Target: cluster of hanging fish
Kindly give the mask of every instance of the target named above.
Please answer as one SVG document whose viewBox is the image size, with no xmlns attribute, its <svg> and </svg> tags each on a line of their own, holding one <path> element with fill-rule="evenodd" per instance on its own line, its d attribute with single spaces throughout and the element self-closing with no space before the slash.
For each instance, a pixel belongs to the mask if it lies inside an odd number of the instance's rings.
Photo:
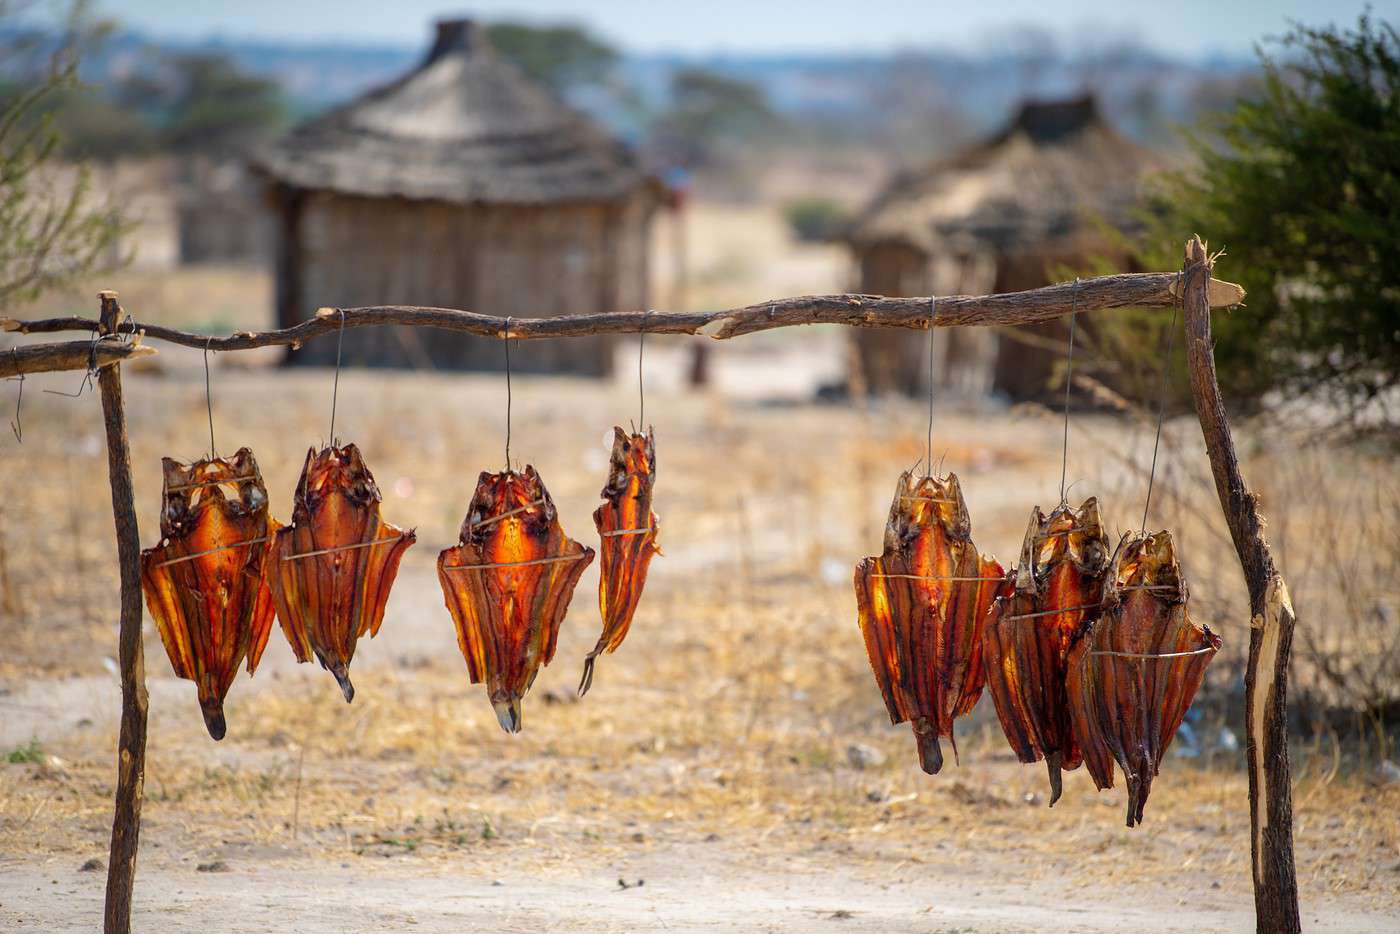
<svg viewBox="0 0 1400 934">
<path fill-rule="evenodd" d="M 1163 756 L 1203 680 L 1205 668 L 1221 644 L 1217 636 L 1188 616 L 1188 593 L 1169 532 L 1129 532 L 1111 553 L 1095 498 L 1076 509 L 1063 502 L 1047 516 L 1034 507 L 1017 566 L 1008 571 L 974 547 L 968 511 L 956 476 L 916 478 L 911 470 L 901 475 L 890 511 L 882 556 L 863 559 L 854 572 L 859 621 L 873 671 L 893 723 L 911 722 L 923 770 L 934 775 L 943 767 L 939 738 L 953 739 L 953 719 L 970 712 L 986 687 L 1011 748 L 1022 762 L 1046 761 L 1053 805 L 1061 795 L 1061 772 L 1084 764 L 1099 790 L 1113 787 L 1115 761 L 1128 786 L 1127 826 L 1137 825 Z"/>
<path fill-rule="evenodd" d="M 295 494 L 292 523 L 284 528 L 269 516 L 267 491 L 251 451 L 244 447 L 230 458 L 210 457 L 187 465 L 165 458 L 160 543 L 141 554 L 143 591 L 176 675 L 195 682 L 207 729 L 216 741 L 226 734 L 223 702 L 241 664 L 253 674 L 265 647 L 275 613 L 299 663 L 315 659 L 334 676 L 348 703 L 355 695 L 349 671 L 359 637 L 377 635 L 401 560 L 416 536 L 380 519 L 381 493 L 355 444 L 309 450 Z M 437 562 L 439 579 L 472 683 L 485 683 L 502 728 L 513 733 L 521 729 L 521 701 L 539 672 L 554 656 L 558 632 L 579 579 L 596 552 L 566 537 L 547 489 L 532 465 L 522 472 L 481 473 L 456 545 L 443 551 Z M 595 514 L 603 559 L 599 596 L 604 631 L 586 659 L 581 694 L 589 688 L 597 655 L 616 650 L 628 633 L 654 553 L 659 524 L 651 508 L 656 466 L 654 436 L 616 430 L 603 504 Z"/>
</svg>

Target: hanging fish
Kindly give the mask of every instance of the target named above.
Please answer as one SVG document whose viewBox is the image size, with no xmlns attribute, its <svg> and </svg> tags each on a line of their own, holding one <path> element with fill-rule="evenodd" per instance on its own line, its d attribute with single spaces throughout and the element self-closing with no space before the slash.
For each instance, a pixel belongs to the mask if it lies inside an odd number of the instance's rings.
<svg viewBox="0 0 1400 934">
<path fill-rule="evenodd" d="M 983 653 L 988 687 L 1005 734 L 1021 762 L 1046 761 L 1051 789 L 1051 807 L 1062 794 L 1061 770 L 1077 769 L 1082 759 L 1070 725 L 1065 679 L 1068 652 L 1076 637 L 1099 615 L 1108 567 L 1108 541 L 1103 530 L 1096 499 L 1090 497 L 1077 511 L 1063 503 L 1045 518 L 1038 507 L 1033 508 L 1020 559 L 1012 577 L 1015 588 L 999 597 L 983 634 Z"/>
<path fill-rule="evenodd" d="M 595 556 L 593 550 L 567 538 L 561 528 L 553 502 L 534 468 L 527 465 L 523 472 L 482 473 L 461 529 L 459 544 L 440 553 L 438 572 L 446 603 L 456 625 L 459 646 L 465 658 L 472 683 L 484 682 L 502 728 L 511 734 L 521 730 L 521 701 L 541 668 L 554 656 L 559 628 L 579 578 Z"/>
<path fill-rule="evenodd" d="M 368 632 L 372 638 L 382 625 L 386 602 L 404 552 L 416 541 L 416 535 L 380 520 L 381 495 L 356 445 L 339 446 L 330 445 L 319 452 L 309 448 L 295 494 L 292 524 L 277 532 L 271 583 L 278 619 L 299 663 L 315 658 L 335 677 L 347 702 L 354 698 L 354 689 L 347 672 L 359 637 Z"/>
<path fill-rule="evenodd" d="M 979 554 L 971 538 L 970 518 L 956 476 L 917 478 L 908 470 L 899 479 L 886 528 L 883 555 L 864 559 L 856 568 L 854 579 L 860 624 L 871 665 L 893 723 L 911 721 L 922 767 L 929 774 L 938 774 L 943 764 L 939 736 L 952 738 L 953 719 L 970 712 L 982 692 L 984 676 L 981 654 L 981 628 L 1005 573 L 996 560 Z"/>
<path fill-rule="evenodd" d="M 273 617 L 273 604 L 268 581 L 272 540 L 279 524 L 268 516 L 268 495 L 251 450 L 243 448 L 230 458 L 211 458 L 185 464 L 164 457 L 160 543 L 141 553 L 141 571 L 144 596 L 177 677 L 194 680 L 207 729 L 213 739 L 221 740 L 227 731 L 222 704 L 240 665 L 246 660 L 248 674 L 254 673 L 265 646 Z"/>
<path fill-rule="evenodd" d="M 1189 617 L 1187 587 L 1178 565 L 1170 532 L 1126 534 L 1115 551 L 1104 597 L 1104 613 L 1069 652 L 1067 687 L 1072 725 L 1089 772 L 1099 790 L 1113 787 L 1115 761 L 1123 769 L 1128 787 L 1127 826 L 1140 825 L 1148 796 L 1162 759 L 1203 680 L 1206 668 L 1222 642 L 1208 627 L 1194 623 Z"/>
<path fill-rule="evenodd" d="M 629 435 L 616 426 L 607 483 L 600 494 L 606 502 L 594 512 L 594 520 L 601 539 L 599 601 L 603 630 L 598 642 L 586 657 L 578 694 L 583 695 L 591 686 L 596 656 L 616 650 L 626 637 L 639 602 L 652 557 L 661 551 L 656 542 L 659 529 L 658 519 L 651 509 L 656 470 L 654 435 L 650 428 L 645 436 L 638 433 Z"/>
</svg>

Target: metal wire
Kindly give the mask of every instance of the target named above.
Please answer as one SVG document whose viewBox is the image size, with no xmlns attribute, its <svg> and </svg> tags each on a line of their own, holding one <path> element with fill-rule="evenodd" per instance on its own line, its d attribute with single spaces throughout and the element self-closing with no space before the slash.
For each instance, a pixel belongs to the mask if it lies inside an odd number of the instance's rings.
<svg viewBox="0 0 1400 934">
<path fill-rule="evenodd" d="M 1101 656 L 1148 660 L 1177 658 L 1212 653 L 1218 650 L 1212 647 L 1202 649 L 1167 653 L 1134 653 L 1111 651 L 1093 651 L 1088 654 L 1094 656 Z"/>
<path fill-rule="evenodd" d="M 936 296 L 930 295 L 930 312 L 928 326 L 928 416 L 926 446 L 926 477 L 933 477 L 932 446 L 932 439 L 934 419 L 934 382 L 935 378 L 934 355 L 934 321 L 936 313 Z"/>
<path fill-rule="evenodd" d="M 1062 451 L 1062 472 L 1060 484 L 1060 504 L 1066 504 L 1066 490 L 1068 439 L 1072 377 L 1072 367 L 1077 315 L 1077 300 L 1081 279 L 1076 277 L 1071 309 L 1066 367 Z"/>
<path fill-rule="evenodd" d="M 22 444 L 22 423 L 21 414 L 25 374 L 21 372 L 15 377 L 11 377 L 10 381 L 18 381 L 19 385 L 15 408 L 15 416 L 10 425 L 18 443 Z M 11 347 L 17 368 L 19 363 L 18 347 Z"/>
<path fill-rule="evenodd" d="M 204 350 L 204 365 L 206 388 L 206 403 L 210 441 L 210 459 L 217 458 L 215 443 L 214 426 L 212 414 L 212 395 L 210 381 L 209 352 L 209 346 L 212 339 L 211 335 L 207 340 Z"/>
<path fill-rule="evenodd" d="M 1163 358 L 1159 406 L 1153 452 L 1145 501 L 1141 530 L 1145 533 L 1154 483 L 1164 416 L 1167 400 L 1167 392 L 1174 336 L 1178 315 L 1178 304 L 1174 302 L 1172 319 L 1167 333 L 1165 354 Z M 1178 269 L 1176 296 L 1179 302 L 1183 300 L 1181 286 L 1181 271 Z"/>
<path fill-rule="evenodd" d="M 442 565 L 442 570 L 480 570 L 531 566 L 570 562 L 580 560 L 591 559 L 591 555 L 585 552 L 580 554 L 549 557 L 537 559 L 464 565 Z"/>
<path fill-rule="evenodd" d="M 644 351 L 645 329 L 647 318 L 652 312 L 649 308 L 643 315 L 639 330 L 638 373 L 639 403 L 639 412 L 637 429 L 639 433 L 645 430 L 645 403 L 643 369 L 643 357 Z"/>
<path fill-rule="evenodd" d="M 86 373 L 76 392 L 70 393 L 59 390 L 44 389 L 43 393 L 63 396 L 69 398 L 77 398 L 83 395 L 84 391 L 91 389 L 98 369 L 97 364 L 97 346 L 102 337 L 101 333 L 94 331 L 89 348 L 89 359 Z"/>
<path fill-rule="evenodd" d="M 300 559 L 378 546 L 384 544 L 400 542 L 407 537 L 408 533 L 402 533 L 398 535 L 378 539 L 368 542 L 357 543 L 332 547 L 295 554 L 281 556 L 280 560 L 285 561 Z"/>
<path fill-rule="evenodd" d="M 336 360 L 333 384 L 333 390 L 328 445 L 335 448 L 335 427 L 338 393 L 338 380 L 341 367 L 343 340 L 345 325 L 345 309 L 336 309 L 340 312 L 341 324 L 338 335 Z"/>
<path fill-rule="evenodd" d="M 505 315 L 505 472 L 511 473 L 511 315 Z"/>
<path fill-rule="evenodd" d="M 153 566 L 157 568 L 190 561 L 210 555 L 242 547 L 269 542 L 273 540 L 275 536 L 270 535 L 238 542 L 231 543 L 206 550 L 161 561 Z"/>
</svg>

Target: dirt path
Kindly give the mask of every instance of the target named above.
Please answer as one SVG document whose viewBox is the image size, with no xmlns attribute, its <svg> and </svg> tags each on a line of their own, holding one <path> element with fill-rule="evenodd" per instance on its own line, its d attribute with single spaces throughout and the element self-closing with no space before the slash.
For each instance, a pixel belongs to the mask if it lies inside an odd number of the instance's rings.
<svg viewBox="0 0 1400 934">
<path fill-rule="evenodd" d="M 135 927 L 144 931 L 246 933 L 294 930 L 301 934 L 342 934 L 396 930 L 431 932 L 489 931 L 504 934 L 548 932 L 823 932 L 899 934 L 1063 932 L 1252 932 L 1252 904 L 1208 890 L 1177 896 L 1159 891 L 1115 891 L 1111 900 L 1098 900 L 1088 891 L 1066 892 L 1051 884 L 1018 885 L 950 866 L 926 866 L 891 881 L 877 881 L 804 859 L 763 862 L 710 845 L 666 847 L 636 859 L 604 866 L 561 865 L 544 872 L 520 872 L 508 856 L 475 872 L 409 857 L 382 864 L 337 868 L 315 863 L 259 866 L 231 860 L 229 871 L 197 873 L 188 866 L 144 869 L 136 900 Z M 102 873 L 77 873 L 74 866 L 5 866 L 0 884 L 0 927 L 56 933 L 91 931 L 101 911 Z M 1400 932 L 1400 920 L 1356 912 L 1332 904 L 1307 916 L 1310 932 Z"/>
</svg>

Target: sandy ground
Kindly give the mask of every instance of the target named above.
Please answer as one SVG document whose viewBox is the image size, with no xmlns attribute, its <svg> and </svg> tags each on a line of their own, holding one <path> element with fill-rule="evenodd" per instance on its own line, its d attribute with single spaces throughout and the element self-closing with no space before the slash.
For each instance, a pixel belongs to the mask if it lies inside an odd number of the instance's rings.
<svg viewBox="0 0 1400 934">
<path fill-rule="evenodd" d="M 583 859 L 540 873 L 486 865 L 470 869 L 412 865 L 412 860 L 369 867 L 291 861 L 199 874 L 188 869 L 145 869 L 133 923 L 137 929 L 179 932 L 226 931 L 232 934 L 285 930 L 316 934 L 402 930 L 430 932 L 490 931 L 510 934 L 533 932 L 875 932 L 901 934 L 1149 931 L 1160 932 L 1253 932 L 1252 904 L 1208 890 L 1178 895 L 1139 888 L 1109 900 L 1050 884 L 1024 885 L 949 861 L 881 877 L 809 857 L 753 858 L 722 846 L 700 843 L 670 846 L 630 859 L 597 863 Z M 16 930 L 91 931 L 101 911 L 102 876 L 53 867 L 29 867 L 6 873 L 0 918 Z M 1308 913 L 1306 930 L 1322 932 L 1394 931 L 1396 920 L 1330 905 Z"/>
</svg>

